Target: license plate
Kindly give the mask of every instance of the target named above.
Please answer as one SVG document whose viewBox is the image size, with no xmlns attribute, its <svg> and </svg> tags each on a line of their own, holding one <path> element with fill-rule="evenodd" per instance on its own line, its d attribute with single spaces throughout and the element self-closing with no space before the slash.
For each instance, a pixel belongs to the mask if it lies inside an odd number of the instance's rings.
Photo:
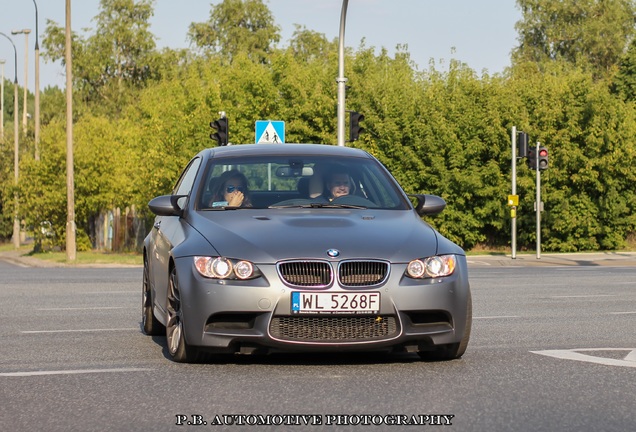
<svg viewBox="0 0 636 432">
<path fill-rule="evenodd" d="M 321 293 L 311 292 L 292 292 L 292 299 L 291 310 L 292 314 L 299 314 L 303 313 L 314 314 L 369 314 L 378 313 L 380 308 L 380 293 L 375 292 L 371 293 L 366 292 L 362 293 L 335 293 L 325 292 Z"/>
</svg>

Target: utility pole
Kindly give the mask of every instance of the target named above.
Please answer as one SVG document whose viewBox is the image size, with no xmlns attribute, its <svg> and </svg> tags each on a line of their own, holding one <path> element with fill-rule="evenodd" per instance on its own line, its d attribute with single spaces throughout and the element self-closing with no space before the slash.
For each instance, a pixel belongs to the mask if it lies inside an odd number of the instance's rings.
<svg viewBox="0 0 636 432">
<path fill-rule="evenodd" d="M 66 236 L 66 256 L 68 261 L 76 261 L 76 231 L 74 205 L 74 195 L 73 142 L 73 132 L 72 77 L 71 21 L 71 0 L 66 0 L 65 52 L 66 74 L 66 101 L 67 107 L 66 111 L 67 141 L 67 156 L 66 160 L 67 174 L 67 213 Z"/>
</svg>

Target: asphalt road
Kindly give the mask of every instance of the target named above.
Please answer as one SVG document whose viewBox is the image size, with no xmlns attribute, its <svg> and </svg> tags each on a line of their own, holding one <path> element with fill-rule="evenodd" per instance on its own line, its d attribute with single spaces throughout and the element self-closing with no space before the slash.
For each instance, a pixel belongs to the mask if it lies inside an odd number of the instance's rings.
<svg viewBox="0 0 636 432">
<path fill-rule="evenodd" d="M 386 425 L 405 421 L 425 423 L 424 429 L 451 422 L 444 430 L 473 431 L 634 431 L 636 411 L 636 266 L 570 265 L 523 266 L 478 262 L 469 265 L 474 308 L 473 334 L 467 352 L 461 360 L 433 363 L 422 362 L 414 355 L 361 354 L 241 356 L 215 363 L 194 365 L 174 364 L 166 358 L 165 338 L 148 338 L 140 332 L 141 268 L 28 268 L 0 260 L 0 431 L 303 430 L 306 421 L 315 430 L 419 430 L 421 426 Z M 259 421 L 288 422 L 288 426 L 248 426 Z M 232 427 L 212 424 L 232 421 Z M 245 417 L 222 417 L 236 413 Z"/>
</svg>

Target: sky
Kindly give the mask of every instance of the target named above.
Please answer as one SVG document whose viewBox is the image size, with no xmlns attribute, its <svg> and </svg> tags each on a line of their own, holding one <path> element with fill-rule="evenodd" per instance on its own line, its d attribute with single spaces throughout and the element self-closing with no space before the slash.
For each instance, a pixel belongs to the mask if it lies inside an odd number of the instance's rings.
<svg viewBox="0 0 636 432">
<path fill-rule="evenodd" d="M 438 70 L 444 70 L 451 59 L 459 60 L 479 73 L 485 70 L 491 74 L 502 72 L 510 63 L 510 53 L 518 43 L 514 26 L 522 17 L 515 0 L 348 0 L 344 41 L 347 47 L 358 48 L 363 40 L 366 47 L 386 48 L 392 55 L 398 45 L 406 45 L 408 51 L 420 70 L 426 70 L 433 60 Z M 331 41 L 339 36 L 343 0 L 264 0 L 281 30 L 281 46 L 286 46 L 295 29 L 294 23 L 323 34 Z M 157 38 L 157 47 L 188 48 L 187 31 L 191 22 L 208 22 L 212 4 L 218 4 L 222 0 L 155 0 L 151 30 Z M 35 0 L 0 0 L 0 31 L 10 37 L 15 45 L 18 57 L 17 72 L 19 85 L 23 86 L 25 78 L 25 38 L 24 34 L 12 35 L 12 30 L 31 29 L 28 39 L 28 89 L 34 92 Z M 99 13 L 99 0 L 71 0 L 71 28 L 86 37 L 94 32 L 83 29 L 95 29 L 94 17 Z M 48 20 L 54 20 L 59 26 L 65 23 L 65 0 L 36 0 L 39 18 L 38 29 L 41 41 Z M 40 88 L 57 85 L 62 89 L 65 85 L 64 67 L 60 64 L 46 63 L 42 57 L 40 63 Z M 15 54 L 10 42 L 0 35 L 0 59 L 6 60 L 4 67 L 5 78 L 13 81 L 15 77 Z"/>
</svg>

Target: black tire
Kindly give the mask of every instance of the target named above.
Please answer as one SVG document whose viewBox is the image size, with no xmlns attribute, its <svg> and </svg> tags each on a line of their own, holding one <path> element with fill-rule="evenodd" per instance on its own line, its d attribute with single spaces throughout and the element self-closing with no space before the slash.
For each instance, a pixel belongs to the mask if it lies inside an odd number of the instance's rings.
<svg viewBox="0 0 636 432">
<path fill-rule="evenodd" d="M 469 292 L 467 304 L 466 321 L 463 338 L 459 343 L 455 343 L 441 346 L 435 350 L 431 351 L 419 351 L 418 354 L 422 360 L 431 361 L 442 361 L 458 359 L 462 357 L 466 350 L 470 337 L 472 325 L 472 298 Z"/>
<path fill-rule="evenodd" d="M 167 314 L 166 335 L 167 339 L 168 353 L 171 359 L 176 362 L 187 363 L 195 362 L 199 360 L 198 350 L 194 347 L 189 346 L 186 341 L 184 328 L 183 324 L 180 293 L 179 289 L 177 276 L 175 267 L 170 272 L 167 300 Z"/>
<path fill-rule="evenodd" d="M 152 336 L 160 335 L 165 333 L 165 328 L 154 315 L 153 310 L 153 300 L 149 282 L 149 270 L 146 258 L 144 257 L 143 279 L 142 284 L 142 329 L 144 334 Z"/>
</svg>

